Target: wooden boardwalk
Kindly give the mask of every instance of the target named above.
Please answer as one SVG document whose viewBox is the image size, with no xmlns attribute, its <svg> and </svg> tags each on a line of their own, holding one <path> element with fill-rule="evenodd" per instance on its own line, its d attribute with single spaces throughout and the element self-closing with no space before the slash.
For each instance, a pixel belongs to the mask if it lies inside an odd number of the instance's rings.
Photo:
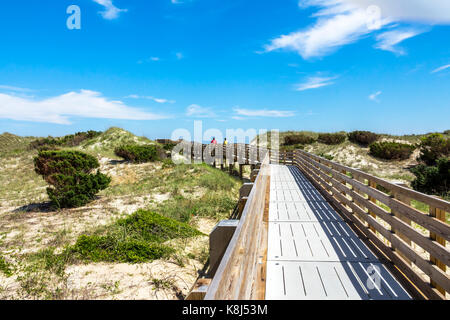
<svg viewBox="0 0 450 320">
<path fill-rule="evenodd" d="M 270 167 L 270 192 L 267 269 L 266 299 L 284 300 L 289 299 L 307 300 L 342 299 L 360 300 L 375 299 L 412 299 L 406 291 L 346 223 L 296 166 L 272 165 Z"/>
</svg>

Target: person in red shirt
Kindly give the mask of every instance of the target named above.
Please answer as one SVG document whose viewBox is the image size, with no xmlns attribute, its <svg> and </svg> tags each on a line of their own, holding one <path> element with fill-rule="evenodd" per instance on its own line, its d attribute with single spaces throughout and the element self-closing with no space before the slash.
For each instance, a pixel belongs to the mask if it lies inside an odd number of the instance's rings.
<svg viewBox="0 0 450 320">
<path fill-rule="evenodd" d="M 214 136 L 211 142 L 211 144 L 217 144 L 217 142 Z"/>
</svg>

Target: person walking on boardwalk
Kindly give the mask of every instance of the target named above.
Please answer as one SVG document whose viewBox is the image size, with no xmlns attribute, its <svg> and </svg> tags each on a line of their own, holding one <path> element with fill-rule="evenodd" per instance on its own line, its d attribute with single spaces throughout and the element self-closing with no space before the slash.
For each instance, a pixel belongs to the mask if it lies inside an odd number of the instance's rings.
<svg viewBox="0 0 450 320">
<path fill-rule="evenodd" d="M 217 144 L 217 142 L 214 136 L 211 142 L 211 144 Z"/>
<path fill-rule="evenodd" d="M 227 146 L 228 143 L 227 138 L 225 138 L 223 144 L 225 146 Z"/>
</svg>

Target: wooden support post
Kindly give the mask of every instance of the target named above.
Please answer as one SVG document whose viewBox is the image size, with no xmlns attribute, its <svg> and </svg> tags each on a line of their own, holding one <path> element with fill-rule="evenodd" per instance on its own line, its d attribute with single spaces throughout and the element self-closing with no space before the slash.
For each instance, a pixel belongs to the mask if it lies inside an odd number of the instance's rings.
<svg viewBox="0 0 450 320">
<path fill-rule="evenodd" d="M 237 219 L 240 219 L 242 215 L 243 211 L 248 199 L 248 197 L 242 197 L 239 201 L 238 210 L 238 214 Z"/>
<path fill-rule="evenodd" d="M 375 188 L 376 190 L 377 184 L 377 183 L 370 180 L 368 182 L 370 187 Z M 372 197 L 369 196 L 369 201 L 370 201 L 376 204 L 376 199 Z M 376 215 L 372 212 L 369 209 L 369 214 L 375 219 L 376 219 Z M 369 225 L 369 229 L 373 232 L 376 233 L 376 232 L 375 228 Z"/>
<path fill-rule="evenodd" d="M 429 210 L 430 214 L 430 216 L 434 217 L 444 222 L 446 222 L 445 211 L 430 206 Z M 430 256 L 430 262 L 438 267 L 445 272 L 446 272 L 446 265 L 442 262 L 436 258 L 431 255 Z M 445 247 L 446 245 L 446 240 L 432 232 L 430 232 L 430 239 L 434 240 Z M 441 293 L 445 296 L 445 290 L 434 282 L 432 279 L 431 282 L 432 287 L 434 287 Z"/>
<path fill-rule="evenodd" d="M 196 282 L 190 292 L 187 296 L 185 300 L 204 300 L 207 290 L 211 282 L 211 279 L 207 278 L 201 278 L 196 281 Z"/>
<path fill-rule="evenodd" d="M 352 190 L 363 197 L 364 197 L 364 193 L 362 192 L 357 188 L 353 186 L 352 185 Z M 357 212 L 356 215 L 367 228 L 368 224 L 366 220 L 361 217 Z M 360 176 L 354 176 L 354 179 L 364 184 L 365 179 Z M 354 203 L 362 209 L 364 210 L 365 207 L 364 204 L 358 202 L 354 200 L 353 201 Z"/>
<path fill-rule="evenodd" d="M 239 176 L 242 180 L 243 176 L 243 164 L 239 164 Z"/>
<path fill-rule="evenodd" d="M 404 241 L 409 245 L 411 246 L 411 240 L 405 236 L 405 235 L 391 227 L 391 231 L 396 234 Z M 401 194 L 394 194 L 395 199 L 407 204 L 410 205 L 411 201 L 409 198 Z M 404 216 L 398 213 L 391 209 L 391 213 L 407 224 L 411 226 L 411 220 Z M 411 261 L 405 257 L 402 253 L 397 250 L 396 250 L 399 255 L 405 260 L 405 262 L 411 265 Z"/>
<path fill-rule="evenodd" d="M 251 172 L 251 177 L 250 175 L 251 182 L 255 182 L 256 179 L 259 173 L 259 171 L 260 170 L 256 169 L 252 171 Z"/>
<path fill-rule="evenodd" d="M 231 164 L 230 162 L 229 167 L 229 174 L 232 174 L 233 170 L 234 164 Z"/>
</svg>

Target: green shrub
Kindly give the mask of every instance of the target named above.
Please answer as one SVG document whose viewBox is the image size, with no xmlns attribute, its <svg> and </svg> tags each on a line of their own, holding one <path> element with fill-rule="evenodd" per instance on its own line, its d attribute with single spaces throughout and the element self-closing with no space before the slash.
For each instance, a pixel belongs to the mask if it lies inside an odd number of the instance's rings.
<svg viewBox="0 0 450 320">
<path fill-rule="evenodd" d="M 319 134 L 318 141 L 325 144 L 330 145 L 336 145 L 340 144 L 344 142 L 346 138 L 346 135 L 342 133 L 325 133 L 323 134 Z"/>
<path fill-rule="evenodd" d="M 30 143 L 30 149 L 40 149 L 43 147 L 48 148 L 53 146 L 54 147 L 58 146 L 63 147 L 63 146 L 68 147 L 72 147 L 80 145 L 83 141 L 94 138 L 100 135 L 103 132 L 101 132 L 91 130 L 86 132 L 78 132 L 74 134 L 68 135 L 61 137 L 51 137 L 38 139 Z"/>
<path fill-rule="evenodd" d="M 164 158 L 165 152 L 159 148 L 155 145 L 124 145 L 115 149 L 115 154 L 120 157 L 121 157 L 128 161 L 136 163 L 151 162 L 159 160 L 162 158 Z"/>
<path fill-rule="evenodd" d="M 308 136 L 304 134 L 296 134 L 294 135 L 289 135 L 285 136 L 284 141 L 284 145 L 288 146 L 293 145 L 298 145 L 298 144 L 302 145 L 307 144 L 311 144 L 315 142 L 316 140 L 312 137 Z"/>
<path fill-rule="evenodd" d="M 360 144 L 365 146 L 369 145 L 373 143 L 377 140 L 379 136 L 377 134 L 367 131 L 353 131 L 348 134 L 348 136 L 349 140 L 355 143 Z"/>
<path fill-rule="evenodd" d="M 446 138 L 441 134 L 435 133 L 422 138 L 420 145 L 420 149 L 421 153 L 418 160 L 426 164 L 431 166 L 436 164 L 438 158 L 444 157 L 448 157 L 450 154 L 450 139 Z"/>
<path fill-rule="evenodd" d="M 416 190 L 424 193 L 441 195 L 447 198 L 450 194 L 450 158 L 441 158 L 437 160 L 437 166 L 427 166 L 423 164 L 411 169 L 412 173 L 417 177 L 412 183 L 412 187 Z"/>
<path fill-rule="evenodd" d="M 82 259 L 97 262 L 101 261 L 112 262 L 126 262 L 137 263 L 155 260 L 166 257 L 176 251 L 172 248 L 162 243 L 171 239 L 195 237 L 203 234 L 189 225 L 161 215 L 151 211 L 139 210 L 128 217 L 119 220 L 110 228 L 110 232 L 106 235 L 83 235 L 79 237 L 76 243 L 70 250 Z"/>
<path fill-rule="evenodd" d="M 157 243 L 153 243 L 144 241 L 134 240 L 119 241 L 117 238 L 109 236 L 93 236 L 81 235 L 71 250 L 75 253 L 79 255 L 82 259 L 94 262 L 99 262 L 103 261 L 108 262 L 121 262 L 138 263 L 155 260 L 165 257 L 174 252 L 174 249 Z"/>
<path fill-rule="evenodd" d="M 154 212 L 140 209 L 131 215 L 123 219 L 118 220 L 116 224 L 122 229 L 122 232 L 126 233 L 130 237 L 146 241 L 162 242 L 176 238 L 187 238 L 202 235 L 202 233 L 187 224 Z"/>
<path fill-rule="evenodd" d="M 370 154 L 375 157 L 388 160 L 403 160 L 408 159 L 416 148 L 414 145 L 406 144 L 395 142 L 388 142 L 377 142 L 370 145 Z"/>
<path fill-rule="evenodd" d="M 91 174 L 91 171 L 99 167 L 98 159 L 78 151 L 45 150 L 47 151 L 40 151 L 38 155 L 34 160 L 35 168 L 36 173 L 42 175 L 45 181 L 53 186 L 47 188 L 47 192 L 53 205 L 59 208 L 70 208 L 82 206 L 93 200 L 99 191 L 107 188 L 111 180 L 109 177 L 101 173 L 97 170 L 96 174 Z"/>
</svg>

